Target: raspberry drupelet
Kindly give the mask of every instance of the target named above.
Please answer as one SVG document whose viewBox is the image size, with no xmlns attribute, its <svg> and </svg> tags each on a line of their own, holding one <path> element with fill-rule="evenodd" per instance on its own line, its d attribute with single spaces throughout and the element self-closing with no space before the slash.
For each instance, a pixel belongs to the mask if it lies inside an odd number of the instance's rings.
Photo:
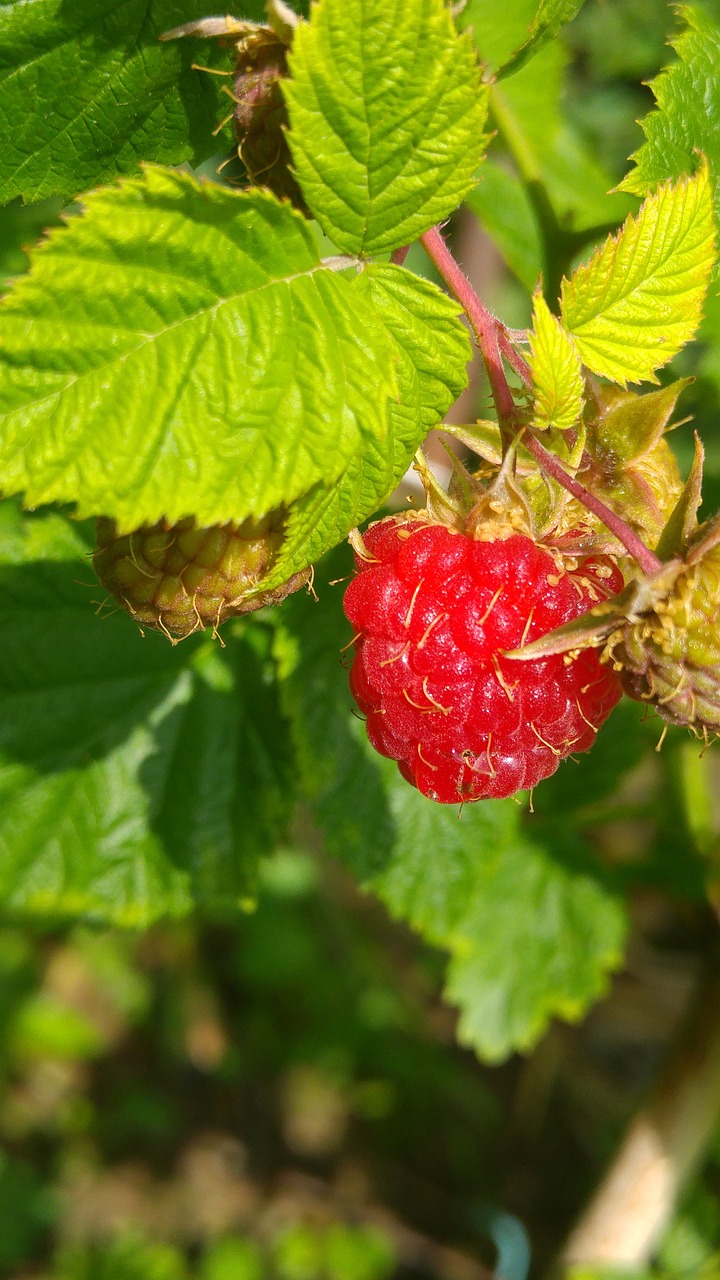
<svg viewBox="0 0 720 1280">
<path fill-rule="evenodd" d="M 592 605 L 622 589 L 623 579 L 613 560 L 599 554 L 581 559 L 552 554 L 523 533 L 482 541 L 441 524 L 391 517 L 375 524 L 363 535 L 363 554 L 356 553 L 358 573 L 346 589 L 345 611 L 357 635 L 350 680 L 353 696 L 365 718 L 369 740 L 378 753 L 396 760 L 403 776 L 426 796 L 443 804 L 505 797 L 534 785 L 554 772 L 563 757 L 591 747 L 598 729 L 622 695 L 619 680 L 591 648 L 578 654 L 523 661 L 502 656 L 586 612 Z"/>
</svg>

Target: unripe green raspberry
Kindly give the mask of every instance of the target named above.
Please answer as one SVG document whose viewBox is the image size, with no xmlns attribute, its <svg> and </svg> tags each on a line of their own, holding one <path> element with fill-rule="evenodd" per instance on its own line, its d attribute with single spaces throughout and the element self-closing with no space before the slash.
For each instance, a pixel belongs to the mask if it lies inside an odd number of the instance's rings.
<svg viewBox="0 0 720 1280">
<path fill-rule="evenodd" d="M 658 576 L 657 588 L 648 608 L 633 618 L 611 636 L 605 654 L 618 670 L 624 689 L 631 697 L 652 703 L 666 720 L 673 724 L 688 727 L 703 735 L 720 730 L 720 546 L 714 546 L 693 562 L 673 561 Z"/>
<path fill-rule="evenodd" d="M 170 638 L 180 639 L 209 626 L 215 631 L 225 620 L 280 601 L 308 581 L 310 569 L 295 575 L 278 587 L 264 591 L 262 587 L 283 543 L 283 522 L 281 513 L 274 513 L 259 521 L 248 519 L 238 526 L 229 523 L 200 529 L 189 518 L 172 525 L 163 521 L 118 537 L 114 521 L 102 518 L 97 521 L 97 548 L 94 555 L 94 567 L 102 583 L 139 624 L 163 631 Z"/>
</svg>

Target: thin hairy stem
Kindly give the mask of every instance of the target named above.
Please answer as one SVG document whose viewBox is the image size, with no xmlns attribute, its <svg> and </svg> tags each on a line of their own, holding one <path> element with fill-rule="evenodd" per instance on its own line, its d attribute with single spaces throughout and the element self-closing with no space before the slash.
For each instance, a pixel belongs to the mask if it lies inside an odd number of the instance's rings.
<svg viewBox="0 0 720 1280">
<path fill-rule="evenodd" d="M 439 230 L 436 226 L 421 236 L 419 240 L 450 290 L 465 311 L 477 341 L 489 381 L 504 444 L 511 440 L 516 419 L 516 408 L 507 380 L 500 352 L 498 339 L 499 323 L 475 292 L 448 248 Z"/>
<path fill-rule="evenodd" d="M 498 342 L 501 354 L 508 363 L 528 387 L 532 385 L 532 373 L 528 363 L 519 351 L 515 348 L 507 330 L 503 327 L 498 329 Z"/>
<path fill-rule="evenodd" d="M 411 245 L 406 245 L 398 248 L 391 254 L 391 258 L 390 260 L 392 264 L 402 266 L 406 259 L 410 249 Z"/>
<path fill-rule="evenodd" d="M 642 541 L 626 522 L 566 471 L 558 458 L 547 450 L 535 437 L 527 434 L 522 443 L 533 455 L 547 473 L 603 522 L 608 529 L 614 534 L 647 575 L 655 573 L 662 568 L 662 562 Z"/>
</svg>

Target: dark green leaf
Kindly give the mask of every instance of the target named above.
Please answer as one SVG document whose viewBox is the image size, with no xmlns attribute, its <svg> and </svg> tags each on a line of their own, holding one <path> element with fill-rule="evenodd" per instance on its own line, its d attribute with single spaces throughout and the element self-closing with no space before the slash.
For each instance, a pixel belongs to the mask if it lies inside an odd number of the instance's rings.
<svg viewBox="0 0 720 1280">
<path fill-rule="evenodd" d="M 257 623 L 240 634 L 228 633 L 226 650 L 209 641 L 172 647 L 156 633 L 143 638 L 124 613 L 99 618 L 93 611 L 102 593 L 81 557 L 85 546 L 61 517 L 21 518 L 7 503 L 3 509 L 0 580 L 0 700 L 4 706 L 0 720 L 0 906 L 15 915 L 82 916 L 140 926 L 165 915 L 183 915 L 197 906 L 234 907 L 252 894 L 256 858 L 271 847 L 286 817 L 289 794 L 286 733 L 276 705 L 265 631 Z"/>
<path fill-rule="evenodd" d="M 142 159 L 175 163 L 212 155 L 217 146 L 211 135 L 222 113 L 218 78 L 191 69 L 198 43 L 161 45 L 158 38 L 163 31 L 207 13 L 207 0 L 127 0 L 118 7 L 103 0 L 12 0 L 0 5 L 0 133 L 4 138 L 0 161 L 0 201 L 5 202 L 18 195 L 31 202 L 56 194 L 67 199 L 111 176 L 136 172 Z M 263 6 L 256 0 L 242 6 L 247 17 L 249 6 L 259 16 Z M 219 60 L 230 66 L 226 54 Z M 202 60 L 208 61 L 207 45 Z"/>
<path fill-rule="evenodd" d="M 641 123 L 647 139 L 632 158 L 636 166 L 622 182 L 622 189 L 643 196 L 663 181 L 682 177 L 696 172 L 699 152 L 706 156 L 714 182 L 716 223 L 720 226 L 720 202 L 718 180 L 720 176 L 720 24 L 701 7 L 681 6 L 679 10 L 688 27 L 672 44 L 681 59 L 662 72 L 651 84 L 657 103 L 656 109 Z"/>
</svg>

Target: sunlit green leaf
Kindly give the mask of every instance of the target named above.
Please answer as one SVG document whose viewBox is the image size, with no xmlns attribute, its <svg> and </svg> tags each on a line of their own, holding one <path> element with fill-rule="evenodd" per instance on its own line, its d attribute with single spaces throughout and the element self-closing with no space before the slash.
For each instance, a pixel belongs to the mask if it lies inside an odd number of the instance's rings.
<svg viewBox="0 0 720 1280">
<path fill-rule="evenodd" d="M 575 340 L 582 361 L 595 372 L 622 384 L 646 380 L 656 381 L 655 371 L 667 363 L 695 333 L 715 256 L 711 193 L 707 169 L 703 166 L 694 177 L 665 185 L 645 202 L 637 215 L 629 217 L 616 237 L 611 237 L 562 286 L 562 319 Z"/>
<path fill-rule="evenodd" d="M 475 183 L 474 175 L 488 139 L 484 131 L 487 97 L 468 35 L 458 36 L 443 0 L 409 0 L 391 7 L 382 0 L 320 0 L 312 9 L 310 22 L 296 31 L 291 60 L 291 79 L 284 85 L 292 124 L 289 139 L 299 182 L 308 205 L 331 240 L 346 252 L 368 254 L 404 245 L 452 212 Z"/>
<path fill-rule="evenodd" d="M 533 380 L 533 425 L 541 430 L 552 426 L 560 430 L 566 430 L 577 423 L 583 408 L 583 379 L 579 355 L 572 339 L 555 316 L 550 311 L 540 292 L 534 294 L 533 328 L 530 334 L 530 364 Z"/>
<path fill-rule="evenodd" d="M 86 213 L 58 231 L 34 254 L 33 270 L 19 280 L 0 306 L 0 484 L 6 493 L 23 492 L 31 505 L 54 500 L 75 503 L 79 513 L 111 515 L 125 528 L 191 514 L 202 524 L 239 520 L 291 502 L 320 482 L 331 485 L 354 456 L 386 437 L 390 400 L 396 385 L 392 339 L 356 299 L 357 277 L 323 267 L 307 220 L 263 191 L 235 193 L 169 170 L 151 168 L 143 176 L 90 195 Z"/>
</svg>

